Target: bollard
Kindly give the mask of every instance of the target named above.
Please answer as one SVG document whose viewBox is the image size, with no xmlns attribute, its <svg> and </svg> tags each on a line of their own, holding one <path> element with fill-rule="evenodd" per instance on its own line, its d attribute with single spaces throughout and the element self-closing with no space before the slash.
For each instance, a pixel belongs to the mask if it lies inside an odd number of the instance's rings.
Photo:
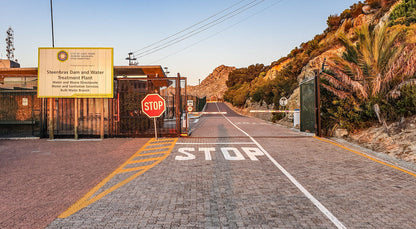
<svg viewBox="0 0 416 229">
<path fill-rule="evenodd" d="M 298 109 L 294 109 L 295 113 L 294 111 L 293 122 L 294 127 L 297 127 L 295 126 L 300 125 L 300 110 Z"/>
</svg>

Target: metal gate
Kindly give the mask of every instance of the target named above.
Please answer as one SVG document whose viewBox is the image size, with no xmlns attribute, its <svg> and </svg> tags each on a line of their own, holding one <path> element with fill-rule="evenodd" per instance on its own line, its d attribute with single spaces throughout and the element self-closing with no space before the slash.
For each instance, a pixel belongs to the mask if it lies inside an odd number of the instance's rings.
<svg viewBox="0 0 416 229">
<path fill-rule="evenodd" d="M 71 98 L 63 99 L 48 99 L 46 105 L 46 113 L 49 118 L 52 114 L 53 126 L 53 136 L 58 138 L 67 137 L 132 137 L 150 137 L 154 136 L 154 128 L 153 121 L 142 112 L 141 101 L 148 93 L 158 93 L 166 100 L 166 111 L 162 116 L 157 119 L 158 136 L 166 137 L 177 136 L 186 132 L 186 126 L 182 125 L 186 100 L 184 98 L 186 91 L 181 97 L 181 87 L 185 87 L 187 78 L 177 77 L 151 78 L 131 78 L 119 78 L 114 81 L 114 99 L 75 99 Z M 53 113 L 50 112 L 50 107 L 53 107 Z M 51 101 L 54 106 L 50 106 Z M 49 122 L 46 128 L 49 128 Z"/>
<path fill-rule="evenodd" d="M 158 93 L 166 100 L 166 111 L 161 117 L 157 118 L 158 136 L 179 136 L 183 130 L 181 123 L 183 111 L 182 106 L 183 101 L 179 95 L 180 91 L 180 84 L 175 82 L 179 79 L 170 77 L 170 79 L 147 78 L 145 79 L 123 79 L 117 80 L 116 88 L 117 94 L 113 104 L 115 113 L 114 116 L 116 117 L 114 129 L 112 135 L 119 136 L 137 137 L 138 136 L 154 136 L 154 128 L 153 121 L 142 112 L 141 101 L 148 93 Z"/>
<path fill-rule="evenodd" d="M 11 88 L 9 89 L 0 89 L 0 137 L 40 137 L 41 107 L 40 99 L 37 99 L 35 90 L 26 88 L 18 89 Z"/>
<path fill-rule="evenodd" d="M 316 119 L 315 112 L 315 79 L 312 79 L 305 81 L 300 84 L 300 131 L 313 133 L 316 131 L 315 120 Z"/>
</svg>

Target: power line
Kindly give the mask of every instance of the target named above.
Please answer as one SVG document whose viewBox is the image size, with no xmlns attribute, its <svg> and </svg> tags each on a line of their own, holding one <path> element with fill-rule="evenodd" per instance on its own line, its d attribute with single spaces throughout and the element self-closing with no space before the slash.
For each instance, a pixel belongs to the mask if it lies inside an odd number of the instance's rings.
<svg viewBox="0 0 416 229">
<path fill-rule="evenodd" d="M 235 16 L 259 4 L 265 0 L 262 0 L 254 5 L 250 5 L 252 4 L 258 1 L 259 0 L 254 0 L 247 4 L 234 10 L 228 14 L 220 17 L 206 24 L 201 26 L 196 29 L 189 32 L 171 40 L 155 47 L 137 54 L 140 58 L 141 57 L 148 55 L 160 50 L 178 43 L 202 32 Z M 231 14 L 231 16 L 227 16 L 230 15 Z"/>
<path fill-rule="evenodd" d="M 148 55 L 153 54 L 153 53 L 171 46 L 189 38 L 209 29 L 216 25 L 217 25 L 231 18 L 236 16 L 249 9 L 256 6 L 265 1 L 266 0 L 262 0 L 258 2 L 255 0 L 245 5 L 244 6 L 239 8 L 236 10 L 234 10 L 230 16 L 223 16 L 211 22 L 192 31 L 186 34 L 172 40 L 161 45 L 155 47 L 146 51 L 139 53 L 137 58 L 140 58 Z M 224 20 L 219 20 L 222 19 Z"/>
<path fill-rule="evenodd" d="M 166 56 L 151 62 L 152 63 L 156 63 L 160 62 L 160 61 L 170 57 L 186 50 L 202 42 L 218 35 L 223 32 L 249 19 L 254 16 L 259 14 L 264 11 L 284 1 L 285 0 L 280 0 L 276 2 L 267 6 L 259 11 L 256 12 L 250 15 L 242 20 L 238 21 L 238 22 L 231 25 L 222 30 L 219 31 L 214 34 L 211 35 L 192 44 L 183 48 L 176 52 L 170 54 Z"/>
<path fill-rule="evenodd" d="M 170 38 L 182 33 L 198 25 L 203 23 L 203 22 L 207 21 L 212 18 L 222 13 L 247 0 L 242 0 L 240 1 L 213 15 L 198 22 L 180 31 L 165 38 L 148 45 L 140 49 L 133 52 L 131 53 L 136 53 L 153 46 L 154 45 L 169 39 Z"/>
</svg>

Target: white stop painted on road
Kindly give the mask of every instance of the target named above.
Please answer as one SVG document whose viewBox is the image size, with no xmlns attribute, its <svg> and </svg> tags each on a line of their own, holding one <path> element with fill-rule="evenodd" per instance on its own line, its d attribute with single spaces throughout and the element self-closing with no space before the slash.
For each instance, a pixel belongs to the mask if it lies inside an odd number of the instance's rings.
<svg viewBox="0 0 416 229">
<path fill-rule="evenodd" d="M 216 147 L 210 147 L 198 148 L 198 150 L 193 147 L 184 147 L 178 149 L 179 155 L 175 156 L 175 160 L 182 161 L 192 160 L 196 159 L 197 152 L 203 153 L 205 160 L 210 161 L 212 160 L 212 155 L 216 153 Z M 223 156 L 225 160 L 236 161 L 240 161 L 246 159 L 242 152 L 238 148 L 232 147 L 221 147 L 219 150 Z M 259 161 L 257 157 L 265 155 L 259 148 L 253 147 L 242 147 L 241 149 L 247 156 L 251 161 Z"/>
</svg>

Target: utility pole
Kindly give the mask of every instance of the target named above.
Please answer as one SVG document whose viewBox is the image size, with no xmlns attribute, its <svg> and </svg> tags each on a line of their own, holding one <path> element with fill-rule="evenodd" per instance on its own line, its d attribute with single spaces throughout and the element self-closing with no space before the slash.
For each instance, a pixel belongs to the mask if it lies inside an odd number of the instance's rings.
<svg viewBox="0 0 416 229">
<path fill-rule="evenodd" d="M 125 59 L 129 61 L 129 66 L 131 66 L 138 65 L 137 58 L 136 59 L 131 51 L 130 53 L 128 53 L 129 56 Z"/>
<path fill-rule="evenodd" d="M 54 105 L 55 99 L 53 98 L 48 98 L 49 111 L 48 120 L 49 135 L 49 139 L 54 139 Z M 51 22 L 52 40 L 52 45 L 53 49 L 55 47 L 54 40 L 54 35 L 53 16 L 53 9 L 52 0 L 50 0 L 50 4 Z M 43 105 L 45 105 L 44 103 L 44 99 L 43 101 Z"/>
<path fill-rule="evenodd" d="M 319 70 L 315 78 L 315 103 L 316 129 L 316 134 L 319 138 L 320 137 L 322 136 L 321 125 L 321 108 L 320 89 L 320 73 L 324 71 L 324 69 L 326 58 L 324 58 L 321 69 Z"/>
<path fill-rule="evenodd" d="M 50 4 L 51 16 L 51 23 L 52 39 L 52 47 L 56 46 L 54 44 L 54 32 L 53 17 L 53 9 L 52 0 L 50 0 Z"/>
</svg>

